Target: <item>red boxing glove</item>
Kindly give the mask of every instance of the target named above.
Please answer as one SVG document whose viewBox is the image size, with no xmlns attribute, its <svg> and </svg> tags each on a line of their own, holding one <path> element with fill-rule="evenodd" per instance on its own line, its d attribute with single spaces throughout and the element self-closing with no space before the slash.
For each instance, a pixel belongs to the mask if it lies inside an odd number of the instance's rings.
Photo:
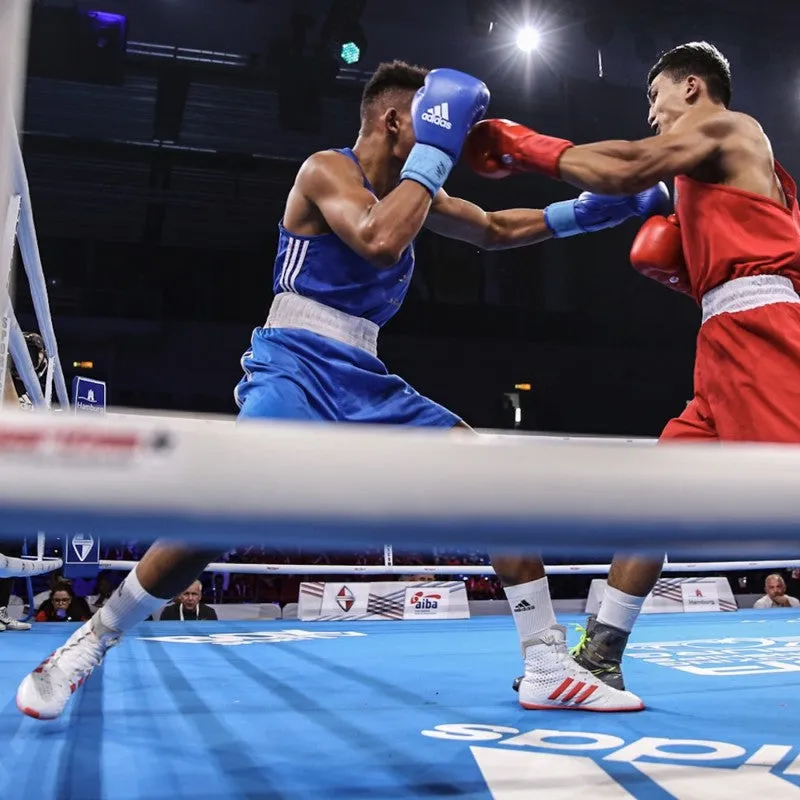
<svg viewBox="0 0 800 800">
<path fill-rule="evenodd" d="M 560 178 L 558 164 L 561 156 L 566 149 L 575 146 L 570 141 L 542 135 L 526 127 L 505 119 L 490 119 L 479 122 L 471 128 L 466 138 L 463 153 L 466 163 L 478 174 L 488 178 L 505 178 L 515 172 L 537 172 L 556 179 Z"/>
<path fill-rule="evenodd" d="M 633 243 L 630 257 L 633 268 L 641 274 L 664 285 L 673 290 L 686 294 L 691 295 L 691 287 L 683 252 L 679 222 L 674 214 L 667 217 L 654 215 L 643 224 Z"/>
</svg>

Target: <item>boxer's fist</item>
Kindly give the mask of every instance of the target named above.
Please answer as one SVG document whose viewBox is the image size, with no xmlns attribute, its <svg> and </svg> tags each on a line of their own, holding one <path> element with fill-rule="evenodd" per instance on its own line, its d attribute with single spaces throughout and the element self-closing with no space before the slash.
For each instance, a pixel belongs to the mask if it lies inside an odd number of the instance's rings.
<svg viewBox="0 0 800 800">
<path fill-rule="evenodd" d="M 671 205 L 668 191 L 664 183 L 661 183 L 634 196 L 608 196 L 584 192 L 576 199 L 552 204 L 544 209 L 545 221 L 555 238 L 563 238 L 582 233 L 592 232 L 614 227 L 634 216 L 650 217 L 657 213 L 663 213 L 669 210 Z"/>
<path fill-rule="evenodd" d="M 465 73 L 449 69 L 438 69 L 430 72 L 426 77 L 424 86 L 418 90 L 413 99 L 411 111 L 416 143 L 401 170 L 401 180 L 412 180 L 424 186 L 434 197 L 445 182 L 462 149 L 465 137 L 472 125 L 484 116 L 489 100 L 489 90 L 483 82 Z"/>
<path fill-rule="evenodd" d="M 418 90 L 412 102 L 411 114 L 417 143 L 429 145 L 445 152 L 455 161 L 460 155 L 466 135 L 472 126 L 485 115 L 490 97 L 489 90 L 483 82 L 468 74 L 450 69 L 435 69 L 428 73 L 423 87 Z"/>
<path fill-rule="evenodd" d="M 676 291 L 691 295 L 691 288 L 684 258 L 679 224 L 674 214 L 667 217 L 654 215 L 643 224 L 633 243 L 631 251 L 631 264 L 637 272 Z"/>
<path fill-rule="evenodd" d="M 632 198 L 631 206 L 635 215 L 646 219 L 656 215 L 666 216 L 672 212 L 672 204 L 668 189 L 663 181 L 658 184 L 635 195 Z"/>
<path fill-rule="evenodd" d="M 563 152 L 574 145 L 569 141 L 542 135 L 526 127 L 505 119 L 490 119 L 477 123 L 470 131 L 465 142 L 464 157 L 469 166 L 478 174 L 490 178 L 504 178 L 515 172 L 538 172 L 554 178 L 559 178 L 558 163 Z"/>
</svg>

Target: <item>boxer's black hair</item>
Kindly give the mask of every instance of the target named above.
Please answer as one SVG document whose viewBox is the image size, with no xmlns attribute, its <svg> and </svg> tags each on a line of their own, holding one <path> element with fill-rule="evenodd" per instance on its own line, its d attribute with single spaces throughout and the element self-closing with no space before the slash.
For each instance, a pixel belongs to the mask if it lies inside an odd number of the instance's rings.
<svg viewBox="0 0 800 800">
<path fill-rule="evenodd" d="M 732 89 L 730 64 L 726 58 L 714 45 L 704 41 L 682 44 L 663 54 L 649 71 L 647 82 L 648 88 L 658 75 L 664 73 L 675 81 L 680 81 L 692 74 L 705 80 L 711 99 L 722 103 L 726 108 L 730 105 Z"/>
<path fill-rule="evenodd" d="M 395 60 L 380 64 L 365 86 L 362 94 L 361 107 L 361 117 L 364 118 L 371 105 L 379 98 L 385 94 L 395 91 L 405 91 L 414 92 L 422 87 L 429 70 L 400 60 Z"/>
</svg>

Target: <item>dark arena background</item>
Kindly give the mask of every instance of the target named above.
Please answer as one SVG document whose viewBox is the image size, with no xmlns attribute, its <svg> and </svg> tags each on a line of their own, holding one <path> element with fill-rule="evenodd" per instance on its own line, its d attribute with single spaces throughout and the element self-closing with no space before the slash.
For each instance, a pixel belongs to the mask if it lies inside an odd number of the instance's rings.
<svg viewBox="0 0 800 800">
<path fill-rule="evenodd" d="M 646 72 L 661 52 L 682 41 L 708 37 L 732 60 L 735 108 L 754 114 L 770 135 L 777 156 L 791 172 L 799 167 L 800 61 L 791 37 L 797 11 L 787 3 L 671 2 L 665 4 L 565 2 L 349 2 L 108 0 L 101 10 L 126 17 L 102 45 L 72 28 L 70 3 L 35 3 L 24 121 L 24 146 L 40 244 L 64 364 L 92 360 L 95 376 L 107 380 L 112 405 L 234 414 L 232 390 L 240 375 L 239 358 L 252 328 L 264 321 L 271 297 L 271 268 L 285 197 L 301 162 L 314 150 L 351 145 L 358 131 L 358 104 L 363 84 L 379 62 L 399 58 L 431 67 L 443 65 L 478 74 L 492 90 L 490 116 L 505 117 L 579 142 L 647 136 Z M 479 428 L 512 426 L 504 396 L 518 384 L 531 384 L 522 396 L 524 429 L 624 435 L 655 435 L 691 396 L 692 353 L 699 315 L 692 301 L 664 291 L 631 271 L 626 256 L 638 226 L 633 222 L 613 231 L 511 251 L 486 253 L 423 231 L 417 245 L 417 265 L 407 303 L 382 333 L 382 354 L 387 366 Z M 533 175 L 489 183 L 459 165 L 446 185 L 449 192 L 490 208 L 542 206 L 575 194 L 569 186 Z M 525 54 L 514 44 L 519 27 L 529 22 L 541 28 L 540 50 Z M 348 66 L 336 52 L 346 36 L 357 37 L 360 59 Z"/>
</svg>

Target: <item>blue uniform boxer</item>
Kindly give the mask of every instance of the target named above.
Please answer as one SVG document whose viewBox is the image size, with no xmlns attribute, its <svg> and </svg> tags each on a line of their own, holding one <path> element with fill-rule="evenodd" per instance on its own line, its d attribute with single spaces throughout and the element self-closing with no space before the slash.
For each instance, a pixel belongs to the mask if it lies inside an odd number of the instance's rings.
<svg viewBox="0 0 800 800">
<path fill-rule="evenodd" d="M 378 270 L 332 233 L 314 236 L 296 236 L 280 225 L 273 283 L 275 297 L 265 326 L 253 331 L 251 345 L 241 360 L 245 375 L 234 391 L 241 417 L 392 424 L 450 428 L 460 419 L 453 413 L 418 392 L 399 376 L 390 374 L 377 355 L 377 331 L 399 310 L 408 290 L 414 267 L 414 245 L 408 247 L 394 266 Z M 359 164 L 351 148 L 337 150 Z M 374 191 L 364 175 L 364 188 Z"/>
</svg>

